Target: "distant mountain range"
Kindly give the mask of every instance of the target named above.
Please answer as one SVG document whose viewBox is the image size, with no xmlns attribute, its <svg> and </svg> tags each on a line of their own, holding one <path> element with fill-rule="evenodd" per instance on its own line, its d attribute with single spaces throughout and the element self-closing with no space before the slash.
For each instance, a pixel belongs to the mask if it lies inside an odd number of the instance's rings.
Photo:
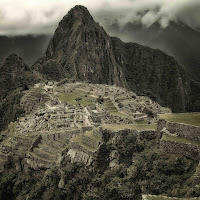
<svg viewBox="0 0 200 200">
<path fill-rule="evenodd" d="M 4 60 L 11 54 L 16 54 L 23 58 L 24 62 L 29 65 L 30 65 L 34 62 L 39 58 L 43 56 L 48 44 L 50 39 L 53 36 L 47 35 L 39 35 L 35 36 L 31 35 L 26 35 L 24 36 L 18 36 L 12 37 L 4 36 L 0 36 L 0 64 Z"/>
<path fill-rule="evenodd" d="M 169 26 L 164 29 L 161 27 L 159 23 L 155 23 L 148 28 L 140 23 L 127 23 L 122 27 L 118 26 L 120 25 L 116 22 L 107 28 L 108 33 L 114 36 L 116 36 L 127 42 L 135 42 L 143 45 L 148 46 L 154 49 L 159 49 L 163 51 L 169 55 L 173 56 L 190 76 L 199 81 L 200 79 L 200 32 L 191 28 L 185 24 L 178 22 L 180 23 L 171 22 Z"/>
</svg>

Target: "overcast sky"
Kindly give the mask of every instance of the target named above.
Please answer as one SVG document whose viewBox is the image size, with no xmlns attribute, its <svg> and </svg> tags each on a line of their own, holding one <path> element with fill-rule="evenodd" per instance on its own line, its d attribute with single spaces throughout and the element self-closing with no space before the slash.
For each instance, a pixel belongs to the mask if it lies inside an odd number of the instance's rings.
<svg viewBox="0 0 200 200">
<path fill-rule="evenodd" d="M 140 21 L 147 27 L 157 21 L 164 28 L 168 25 L 170 21 L 181 21 L 189 25 L 194 28 L 200 28 L 200 0 L 0 0 L 0 35 L 9 35 L 32 34 L 52 34 L 57 26 L 58 22 L 62 19 L 73 6 L 78 5 L 83 5 L 87 7 L 96 20 L 97 20 L 103 25 L 111 23 L 117 18 L 121 26 L 128 22 Z"/>
</svg>

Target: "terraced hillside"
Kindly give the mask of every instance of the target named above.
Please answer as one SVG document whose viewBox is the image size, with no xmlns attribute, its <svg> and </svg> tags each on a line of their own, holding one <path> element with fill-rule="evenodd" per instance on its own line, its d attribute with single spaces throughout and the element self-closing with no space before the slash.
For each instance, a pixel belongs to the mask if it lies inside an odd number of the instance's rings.
<svg viewBox="0 0 200 200">
<path fill-rule="evenodd" d="M 145 96 L 139 96 L 121 87 L 98 84 L 92 84 L 81 82 L 73 82 L 65 79 L 59 82 L 47 82 L 37 84 L 25 92 L 20 102 L 21 107 L 26 111 L 25 116 L 18 118 L 16 122 L 10 123 L 7 129 L 1 133 L 0 148 L 0 169 L 3 182 L 0 181 L 0 189 L 7 183 L 3 180 L 11 177 L 7 175 L 14 169 L 19 177 L 13 180 L 16 188 L 21 184 L 28 184 L 27 181 L 34 179 L 33 185 L 38 189 L 34 192 L 34 187 L 28 192 L 27 187 L 23 187 L 23 198 L 29 197 L 39 199 L 48 199 L 46 195 L 54 199 L 84 199 L 96 198 L 103 194 L 103 198 L 110 199 L 111 193 L 114 199 L 123 199 L 125 194 L 126 199 L 142 199 L 142 194 L 163 194 L 164 188 L 168 188 L 164 194 L 173 196 L 174 192 L 184 187 L 191 187 L 189 180 L 197 187 L 200 182 L 199 170 L 200 150 L 199 146 L 200 138 L 198 134 L 199 127 L 186 124 L 180 124 L 164 120 L 164 116 L 173 116 L 170 109 L 162 107 L 157 103 Z M 111 191 L 105 192 L 105 188 L 110 189 L 115 186 L 118 192 L 114 195 Z M 160 160 L 164 162 L 171 174 L 166 174 Z M 69 187 L 82 188 L 74 193 L 67 189 Z M 175 182 L 166 183 L 162 180 L 170 181 L 175 176 Z M 172 169 L 174 165 L 179 167 L 179 171 Z M 49 195 L 47 188 L 51 188 L 53 192 Z M 14 189 L 11 193 L 15 194 L 18 189 Z M 5 191 L 3 193 L 4 199 L 7 199 Z M 160 189 L 151 190 L 159 185 Z M 155 171 L 159 178 L 154 178 Z M 182 163 L 176 164 L 179 159 Z M 159 183 L 161 177 L 163 184 Z M 177 143 L 180 148 L 176 149 Z M 99 193 L 95 192 L 98 187 Z M 123 186 L 116 184 L 120 182 Z M 186 133 L 191 129 L 190 134 Z M 192 196 L 191 192 L 187 195 Z"/>
<path fill-rule="evenodd" d="M 155 122 L 158 120 L 157 113 L 170 112 L 168 108 L 163 108 L 147 97 L 141 97 L 129 92 L 124 89 L 118 87 L 105 85 L 95 85 L 83 83 L 68 83 L 62 84 L 49 82 L 48 84 L 42 83 L 36 85 L 25 93 L 21 100 L 20 105 L 26 112 L 26 116 L 18 119 L 15 123 L 10 125 L 3 137 L 5 138 L 1 144 L 2 151 L 1 156 L 2 170 L 4 165 L 12 155 L 18 155 L 24 157 L 23 164 L 34 169 L 47 168 L 51 168 L 52 166 L 59 165 L 59 160 L 63 150 L 69 146 L 76 150 L 80 148 L 89 157 L 99 150 L 101 138 L 94 127 L 104 127 L 118 129 L 118 127 L 139 130 L 148 129 L 155 130 L 156 126 Z M 77 159 L 75 153 L 68 153 L 74 161 Z M 130 107 L 133 114 L 130 116 Z M 137 125 L 139 120 L 141 124 Z"/>
</svg>

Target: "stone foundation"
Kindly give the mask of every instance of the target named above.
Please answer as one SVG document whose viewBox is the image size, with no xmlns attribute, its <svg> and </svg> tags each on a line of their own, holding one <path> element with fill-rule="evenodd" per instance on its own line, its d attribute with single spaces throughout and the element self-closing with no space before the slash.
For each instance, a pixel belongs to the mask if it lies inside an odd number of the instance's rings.
<svg viewBox="0 0 200 200">
<path fill-rule="evenodd" d="M 158 131 L 160 131 L 165 127 L 169 132 L 173 134 L 177 134 L 178 136 L 188 138 L 188 139 L 200 141 L 200 127 L 195 126 L 186 124 L 177 123 L 169 122 L 165 120 L 159 120 L 158 125 Z"/>
</svg>

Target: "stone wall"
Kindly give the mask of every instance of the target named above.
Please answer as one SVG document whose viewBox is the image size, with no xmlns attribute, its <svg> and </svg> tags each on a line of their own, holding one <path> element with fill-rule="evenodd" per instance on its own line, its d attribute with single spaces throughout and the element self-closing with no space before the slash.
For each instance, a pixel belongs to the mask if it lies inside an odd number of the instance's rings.
<svg viewBox="0 0 200 200">
<path fill-rule="evenodd" d="M 28 167 L 32 168 L 36 170 L 39 170 L 43 168 L 49 168 L 55 165 L 55 163 L 54 162 L 39 158 L 40 157 L 34 157 L 31 153 L 27 153 L 26 158 L 26 163 L 30 166 Z"/>
<path fill-rule="evenodd" d="M 157 127 L 157 131 L 160 132 L 161 132 L 163 128 L 167 127 L 167 121 L 166 121 L 162 119 L 161 118 L 158 122 Z"/>
<path fill-rule="evenodd" d="M 96 153 L 94 153 L 92 152 L 83 147 L 75 142 L 70 142 L 70 149 L 74 149 L 77 150 L 81 152 L 83 152 L 92 156 Z"/>
<path fill-rule="evenodd" d="M 69 141 L 74 135 L 78 135 L 80 134 L 80 130 L 66 130 L 65 132 L 61 132 L 48 134 L 44 134 L 42 135 L 42 139 L 47 140 L 55 141 L 58 140 L 62 140 L 64 142 L 69 142 Z"/>
<path fill-rule="evenodd" d="M 96 141 L 89 137 L 85 135 L 82 135 L 82 141 L 89 146 L 94 147 L 92 148 L 97 149 L 100 144 L 100 143 L 99 139 L 98 141 Z"/>
<path fill-rule="evenodd" d="M 196 146 L 191 144 L 182 143 L 174 142 L 176 141 L 171 141 L 161 140 L 160 145 L 160 147 L 161 151 L 166 152 L 164 153 L 175 154 L 182 155 L 195 160 L 199 160 L 200 158 L 200 146 Z"/>
<path fill-rule="evenodd" d="M 177 134 L 178 136 L 188 138 L 188 139 L 200 141 L 200 127 L 195 126 L 191 125 L 184 124 L 178 123 L 169 122 L 164 120 L 159 120 L 158 125 L 158 131 L 160 131 L 165 127 L 169 132 L 173 134 Z"/>
<path fill-rule="evenodd" d="M 93 126 L 83 126 L 82 128 L 82 132 L 91 131 L 93 128 Z"/>
</svg>

